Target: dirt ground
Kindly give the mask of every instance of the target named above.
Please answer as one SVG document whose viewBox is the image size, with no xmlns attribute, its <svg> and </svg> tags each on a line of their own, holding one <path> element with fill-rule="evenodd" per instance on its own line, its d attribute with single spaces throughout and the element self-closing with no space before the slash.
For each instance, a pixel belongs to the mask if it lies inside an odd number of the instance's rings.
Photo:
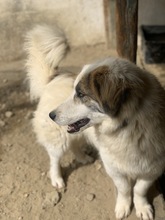
<svg viewBox="0 0 165 220">
<path fill-rule="evenodd" d="M 115 204 L 115 192 L 112 181 L 105 171 L 101 161 L 98 157 L 94 163 L 85 166 L 81 166 L 76 163 L 72 154 L 68 152 L 61 162 L 63 169 L 63 174 L 67 184 L 67 189 L 57 192 L 51 185 L 48 177 L 49 159 L 47 154 L 43 147 L 36 143 L 35 136 L 32 129 L 31 122 L 33 115 L 33 111 L 36 106 L 30 103 L 27 83 L 25 79 L 24 61 L 18 61 L 18 62 L 3 64 L 0 65 L 0 219 L 3 220 L 115 220 L 114 210 Z M 79 71 L 83 65 L 96 59 L 105 57 L 109 55 L 115 55 L 114 51 L 107 50 L 104 45 L 99 45 L 92 47 L 74 48 L 62 64 L 64 68 L 74 71 Z M 165 205 L 162 196 L 158 191 L 156 184 L 150 191 L 150 197 L 155 208 L 156 220 L 165 220 Z M 165 85 L 165 66 L 155 65 L 145 66 L 154 72 L 160 79 L 163 85 Z M 134 208 L 131 214 L 127 220 L 136 220 Z"/>
</svg>

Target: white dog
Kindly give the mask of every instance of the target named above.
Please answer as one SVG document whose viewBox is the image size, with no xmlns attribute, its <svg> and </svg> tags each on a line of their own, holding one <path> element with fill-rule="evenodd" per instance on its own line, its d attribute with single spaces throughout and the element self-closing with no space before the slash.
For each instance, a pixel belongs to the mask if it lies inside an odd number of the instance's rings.
<svg viewBox="0 0 165 220">
<path fill-rule="evenodd" d="M 37 136 L 39 143 L 45 147 L 49 155 L 50 159 L 50 175 L 51 181 L 53 186 L 57 188 L 61 188 L 65 186 L 61 173 L 60 160 L 65 151 L 70 148 L 76 155 L 76 159 L 80 162 L 84 164 L 88 162 L 92 162 L 94 160 L 83 152 L 82 148 L 86 144 L 83 133 L 74 136 L 67 133 L 66 128 L 60 126 L 53 122 L 49 117 L 49 112 L 53 109 L 58 106 L 67 99 L 73 89 L 73 85 L 76 75 L 69 73 L 62 73 L 58 70 L 58 66 L 60 62 L 64 57 L 68 49 L 68 46 L 66 38 L 63 32 L 58 28 L 51 29 L 50 27 L 44 26 L 37 26 L 27 34 L 27 40 L 26 38 L 25 48 L 28 54 L 27 62 L 27 66 L 28 76 L 30 84 L 30 93 L 32 99 L 39 99 L 39 103 L 36 111 L 34 116 L 33 123 L 34 130 Z"/>
<path fill-rule="evenodd" d="M 122 219 L 130 214 L 132 199 L 132 191 L 134 196 L 133 200 L 136 210 L 136 216 L 144 220 L 153 220 L 153 209 L 147 200 L 146 195 L 149 188 L 157 178 L 161 175 L 165 168 L 165 92 L 156 78 L 149 73 L 140 69 L 129 61 L 117 58 L 107 58 L 107 59 L 85 66 L 75 81 L 74 86 L 74 91 L 70 98 L 50 113 L 50 117 L 58 124 L 62 126 L 68 125 L 68 133 L 87 132 L 86 135 L 90 141 L 92 140 L 99 152 L 107 172 L 113 180 L 118 192 L 117 197 L 117 201 L 115 210 L 117 219 Z"/>
<path fill-rule="evenodd" d="M 115 210 L 117 218 L 122 219 L 129 216 L 132 202 L 132 192 L 134 196 L 133 199 L 136 210 L 137 217 L 147 220 L 153 220 L 153 211 L 152 207 L 148 202 L 146 196 L 148 189 L 164 170 L 165 166 L 165 119 L 164 115 L 165 109 L 165 92 L 157 80 L 154 76 L 140 69 L 128 61 L 117 58 L 110 58 L 85 66 L 74 82 L 74 76 L 70 74 L 59 74 L 57 68 L 67 49 L 66 39 L 61 31 L 57 29 L 54 31 L 46 27 L 38 27 L 29 33 L 26 47 L 29 55 L 27 63 L 30 82 L 31 93 L 34 98 L 40 98 L 33 125 L 39 141 L 47 150 L 50 157 L 51 165 L 50 171 L 52 184 L 57 187 L 62 187 L 64 183 L 60 173 L 59 160 L 65 150 L 72 146 L 78 157 L 82 161 L 92 161 L 87 155 L 79 153 L 78 148 L 85 144 L 85 139 L 92 144 L 98 149 L 106 170 L 113 180 L 118 192 L 116 206 Z M 72 88 L 74 83 L 74 91 Z M 67 131 L 65 126 L 68 126 Z"/>
</svg>

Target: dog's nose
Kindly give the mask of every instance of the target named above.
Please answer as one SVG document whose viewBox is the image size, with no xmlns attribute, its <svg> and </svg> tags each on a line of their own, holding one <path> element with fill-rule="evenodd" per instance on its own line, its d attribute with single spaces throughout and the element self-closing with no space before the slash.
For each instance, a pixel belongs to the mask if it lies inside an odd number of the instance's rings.
<svg viewBox="0 0 165 220">
<path fill-rule="evenodd" d="M 49 117 L 54 121 L 56 117 L 55 111 L 53 111 L 49 113 Z"/>
</svg>

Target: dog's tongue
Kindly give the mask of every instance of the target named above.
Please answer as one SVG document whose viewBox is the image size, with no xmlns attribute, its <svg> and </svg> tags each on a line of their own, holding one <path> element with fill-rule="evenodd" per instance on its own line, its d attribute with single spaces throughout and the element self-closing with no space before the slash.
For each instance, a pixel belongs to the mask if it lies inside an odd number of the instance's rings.
<svg viewBox="0 0 165 220">
<path fill-rule="evenodd" d="M 68 125 L 68 127 L 67 132 L 70 133 L 74 133 L 79 131 L 81 127 L 85 126 L 87 124 L 89 124 L 87 123 L 91 120 L 87 118 L 84 119 L 82 119 L 72 124 Z"/>
</svg>

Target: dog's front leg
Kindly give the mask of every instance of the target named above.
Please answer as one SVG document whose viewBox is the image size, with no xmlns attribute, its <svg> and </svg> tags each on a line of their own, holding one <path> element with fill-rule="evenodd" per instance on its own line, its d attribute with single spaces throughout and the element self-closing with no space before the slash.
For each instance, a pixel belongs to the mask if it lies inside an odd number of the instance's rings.
<svg viewBox="0 0 165 220">
<path fill-rule="evenodd" d="M 132 185 L 131 181 L 129 181 L 127 177 L 121 174 L 115 174 L 111 176 L 113 177 L 112 178 L 114 183 L 117 189 L 117 197 L 115 209 L 116 218 L 118 219 L 122 219 L 129 216 L 130 212 L 131 212 L 132 194 Z"/>
<path fill-rule="evenodd" d="M 126 217 L 130 214 L 131 210 L 132 198 L 132 183 L 130 179 L 128 179 L 128 177 L 119 172 L 119 170 L 113 167 L 109 160 L 107 160 L 107 154 L 105 157 L 102 155 L 101 154 L 106 171 L 112 179 L 117 189 L 117 197 L 115 209 L 116 218 L 118 219 L 122 219 Z"/>
<path fill-rule="evenodd" d="M 147 192 L 151 185 L 152 185 L 153 181 L 147 180 L 138 179 L 136 183 L 134 189 L 134 203 L 136 211 L 136 215 L 141 219 L 146 220 L 152 220 L 153 218 L 153 210 L 152 206 L 148 203 L 146 196 Z"/>
<path fill-rule="evenodd" d="M 50 172 L 49 170 L 52 186 L 54 186 L 54 187 L 59 189 L 64 187 L 65 185 L 64 181 L 62 177 L 61 171 L 60 160 L 63 154 L 63 148 L 61 147 L 58 148 L 53 146 L 50 146 L 46 147 L 46 148 L 49 155 L 50 161 Z"/>
</svg>

